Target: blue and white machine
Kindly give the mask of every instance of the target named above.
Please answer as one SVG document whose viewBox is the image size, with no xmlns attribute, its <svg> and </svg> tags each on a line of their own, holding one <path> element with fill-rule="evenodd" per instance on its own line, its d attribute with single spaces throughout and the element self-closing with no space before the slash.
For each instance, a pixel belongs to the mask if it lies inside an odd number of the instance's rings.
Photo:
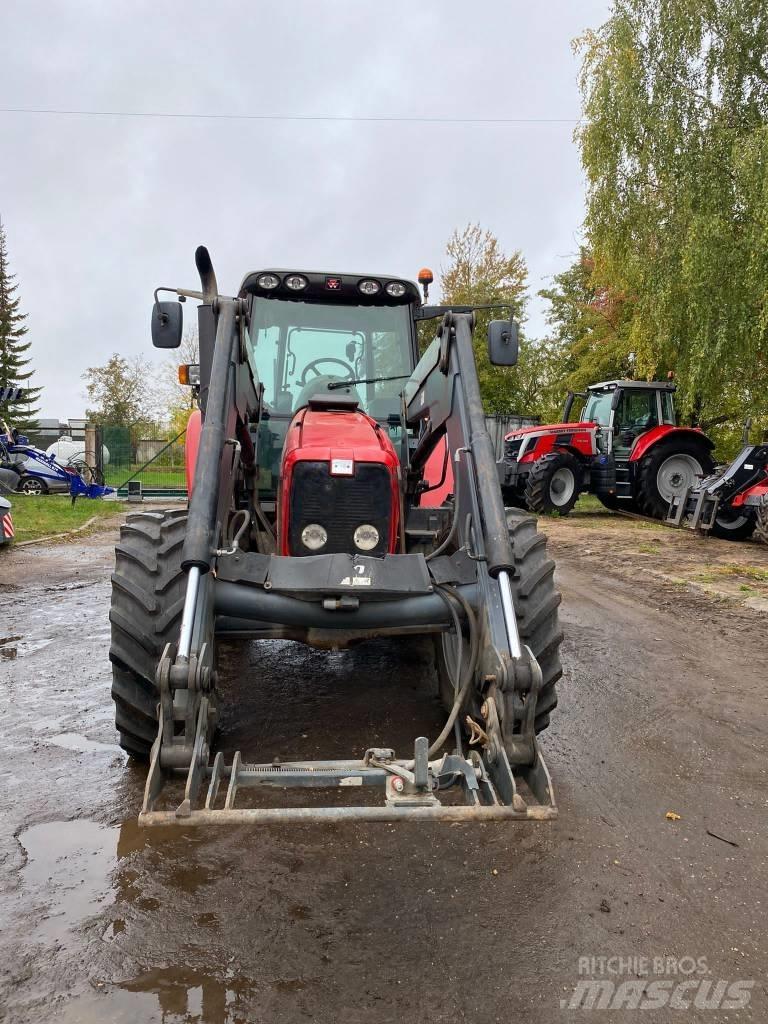
<svg viewBox="0 0 768 1024">
<path fill-rule="evenodd" d="M 114 489 L 94 482 L 87 482 L 78 467 L 63 464 L 54 457 L 31 444 L 28 438 L 3 422 L 4 432 L 0 432 L 0 464 L 17 475 L 17 491 L 28 494 L 70 493 L 74 499 L 78 497 L 99 498 L 114 493 Z M 22 393 L 22 388 L 0 388 L 0 401 L 18 401 Z"/>
</svg>

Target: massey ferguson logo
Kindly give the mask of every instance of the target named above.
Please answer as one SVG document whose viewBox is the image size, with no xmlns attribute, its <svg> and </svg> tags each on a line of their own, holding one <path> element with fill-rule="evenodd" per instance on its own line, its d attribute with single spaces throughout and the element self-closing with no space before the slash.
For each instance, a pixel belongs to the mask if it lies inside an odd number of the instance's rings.
<svg viewBox="0 0 768 1024">
<path fill-rule="evenodd" d="M 325 282 L 325 287 L 327 290 L 336 291 L 341 289 L 341 279 L 338 277 L 326 277 Z"/>
</svg>

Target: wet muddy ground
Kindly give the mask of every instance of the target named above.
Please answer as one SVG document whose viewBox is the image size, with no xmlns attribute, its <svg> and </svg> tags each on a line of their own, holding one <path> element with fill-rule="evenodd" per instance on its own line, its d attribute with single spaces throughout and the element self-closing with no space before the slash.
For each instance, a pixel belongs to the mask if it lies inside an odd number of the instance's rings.
<svg viewBox="0 0 768 1024">
<path fill-rule="evenodd" d="M 649 1009 L 642 1020 L 765 1021 L 768 1017 L 768 871 L 766 614 L 738 589 L 728 599 L 707 591 L 706 582 L 659 570 L 664 557 L 675 567 L 674 549 L 654 559 L 629 526 L 546 522 L 559 567 L 566 641 L 561 705 L 544 740 L 561 814 L 552 824 L 300 826 L 199 832 L 140 830 L 135 823 L 145 777 L 116 747 L 109 690 L 107 607 L 114 535 L 109 531 L 73 544 L 0 552 L 0 1019 L 14 1022 L 340 1022 L 484 1022 L 638 1019 L 634 1010 L 565 1010 L 581 977 L 580 957 L 623 956 L 627 973 L 589 975 L 622 981 L 650 968 L 641 958 L 667 958 L 662 979 L 690 969 L 690 958 L 705 958 L 706 980 L 755 981 L 745 1010 Z M 380 643 L 348 653 L 319 652 L 273 641 L 230 656 L 223 733 L 228 752 L 238 746 L 259 759 L 331 752 L 349 757 L 384 741 L 402 748 L 418 732 L 434 733 L 441 721 L 427 661 L 406 644 Z M 705 574 L 734 563 L 739 546 L 715 541 L 695 552 Z M 617 553 L 606 573 L 598 542 Z M 744 563 L 754 568 L 765 554 L 748 550 Z M 247 722 L 236 722 L 234 702 L 246 708 Z"/>
</svg>

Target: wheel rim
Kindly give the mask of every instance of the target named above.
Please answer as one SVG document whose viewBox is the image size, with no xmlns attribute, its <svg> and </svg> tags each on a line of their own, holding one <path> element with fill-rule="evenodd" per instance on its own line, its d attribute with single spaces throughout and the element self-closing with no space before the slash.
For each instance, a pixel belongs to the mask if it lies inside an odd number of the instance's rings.
<svg viewBox="0 0 768 1024">
<path fill-rule="evenodd" d="M 573 496 L 575 489 L 575 478 L 573 472 L 564 466 L 555 471 L 550 480 L 550 500 L 555 507 L 562 507 L 568 504 Z"/>
<path fill-rule="evenodd" d="M 23 482 L 21 488 L 22 492 L 29 495 L 38 495 L 42 494 L 42 485 L 38 480 L 30 479 Z"/>
<path fill-rule="evenodd" d="M 687 488 L 691 488 L 696 484 L 699 477 L 703 476 L 703 468 L 696 458 L 688 454 L 678 453 L 667 458 L 660 466 L 657 475 L 657 488 L 662 499 L 668 503 L 675 497 L 682 494 Z"/>
</svg>

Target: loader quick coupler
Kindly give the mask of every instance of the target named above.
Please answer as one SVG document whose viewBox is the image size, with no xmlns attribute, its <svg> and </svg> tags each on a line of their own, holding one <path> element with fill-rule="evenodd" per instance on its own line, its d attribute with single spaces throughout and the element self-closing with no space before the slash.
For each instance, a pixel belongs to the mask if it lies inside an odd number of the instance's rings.
<svg viewBox="0 0 768 1024">
<path fill-rule="evenodd" d="M 520 760 L 513 771 L 505 746 L 496 699 L 498 692 L 493 682 L 479 710 L 484 724 L 469 730 L 475 745 L 466 755 L 459 749 L 433 760 L 426 736 L 415 739 L 412 759 L 398 759 L 393 748 L 368 748 L 361 760 L 307 761 L 247 764 L 238 750 L 228 768 L 220 751 L 210 765 L 210 739 L 215 728 L 214 675 L 203 658 L 172 664 L 173 646 L 169 644 L 158 670 L 161 697 L 159 733 L 153 747 L 140 821 L 142 825 L 256 823 L 338 820 L 398 820 L 402 818 L 424 818 L 453 821 L 523 818 L 546 820 L 557 816 L 550 776 L 534 739 L 513 749 L 513 760 Z M 317 807 L 235 807 L 237 792 L 243 788 L 305 787 L 365 787 L 377 786 L 384 790 L 384 805 Z M 157 810 L 155 805 L 168 777 L 187 771 L 184 797 L 174 810 Z M 450 791 L 460 794 L 461 802 L 443 803 L 439 796 Z M 224 781 L 228 782 L 222 808 L 218 806 L 220 789 Z M 204 808 L 194 809 L 207 782 Z M 171 679 L 183 683 L 171 692 Z M 519 781 L 525 785 L 526 797 L 519 791 Z"/>
</svg>

